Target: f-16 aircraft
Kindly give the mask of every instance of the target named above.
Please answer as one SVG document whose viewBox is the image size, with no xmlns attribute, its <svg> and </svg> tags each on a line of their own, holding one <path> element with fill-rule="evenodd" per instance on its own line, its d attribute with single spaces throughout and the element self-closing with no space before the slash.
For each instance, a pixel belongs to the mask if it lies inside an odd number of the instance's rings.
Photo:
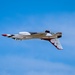
<svg viewBox="0 0 75 75">
<path fill-rule="evenodd" d="M 53 33 L 48 30 L 45 30 L 45 32 L 20 32 L 17 34 L 2 34 L 2 36 L 14 39 L 15 40 L 21 40 L 34 39 L 39 39 L 48 41 L 52 43 L 58 50 L 62 50 L 63 49 L 59 41 L 59 38 L 63 37 L 62 36 L 62 32 Z"/>
</svg>

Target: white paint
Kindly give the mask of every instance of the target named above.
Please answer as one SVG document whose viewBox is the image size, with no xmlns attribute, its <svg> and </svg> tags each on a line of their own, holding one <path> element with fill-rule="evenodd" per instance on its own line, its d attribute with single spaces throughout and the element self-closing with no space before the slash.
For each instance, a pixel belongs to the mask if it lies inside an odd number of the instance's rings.
<svg viewBox="0 0 75 75">
<path fill-rule="evenodd" d="M 32 35 L 28 32 L 19 32 L 19 34 L 24 35 Z"/>
<path fill-rule="evenodd" d="M 53 36 L 49 33 L 47 33 L 46 36 Z"/>
</svg>

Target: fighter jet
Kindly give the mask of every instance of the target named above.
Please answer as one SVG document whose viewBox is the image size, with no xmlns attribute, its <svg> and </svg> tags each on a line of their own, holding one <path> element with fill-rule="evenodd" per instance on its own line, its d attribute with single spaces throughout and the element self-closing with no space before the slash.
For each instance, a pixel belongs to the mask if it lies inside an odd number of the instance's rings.
<svg viewBox="0 0 75 75">
<path fill-rule="evenodd" d="M 50 30 L 45 30 L 45 32 L 29 32 L 23 31 L 25 32 L 20 32 L 17 34 L 2 34 L 2 36 L 14 39 L 15 40 L 22 40 L 35 39 L 39 39 L 48 41 L 52 43 L 58 50 L 62 50 L 63 49 L 60 43 L 59 38 L 63 37 L 62 36 L 62 32 L 59 32 L 55 33 L 48 31 Z"/>
</svg>

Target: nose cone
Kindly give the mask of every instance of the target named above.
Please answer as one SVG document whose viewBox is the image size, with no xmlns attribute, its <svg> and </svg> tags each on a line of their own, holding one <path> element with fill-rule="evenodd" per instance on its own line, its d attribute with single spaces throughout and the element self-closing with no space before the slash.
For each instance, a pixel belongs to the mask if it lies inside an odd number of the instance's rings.
<svg viewBox="0 0 75 75">
<path fill-rule="evenodd" d="M 2 36 L 7 36 L 7 34 L 2 34 Z"/>
<path fill-rule="evenodd" d="M 55 34 L 62 34 L 62 32 L 58 32 Z"/>
</svg>

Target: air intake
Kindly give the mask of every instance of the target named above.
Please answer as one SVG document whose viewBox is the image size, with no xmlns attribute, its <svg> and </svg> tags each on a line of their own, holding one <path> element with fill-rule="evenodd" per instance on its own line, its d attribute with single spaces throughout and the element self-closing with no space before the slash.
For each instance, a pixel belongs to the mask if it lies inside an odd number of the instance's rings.
<svg viewBox="0 0 75 75">
<path fill-rule="evenodd" d="M 45 33 L 50 33 L 50 31 L 48 30 L 46 30 Z"/>
</svg>

